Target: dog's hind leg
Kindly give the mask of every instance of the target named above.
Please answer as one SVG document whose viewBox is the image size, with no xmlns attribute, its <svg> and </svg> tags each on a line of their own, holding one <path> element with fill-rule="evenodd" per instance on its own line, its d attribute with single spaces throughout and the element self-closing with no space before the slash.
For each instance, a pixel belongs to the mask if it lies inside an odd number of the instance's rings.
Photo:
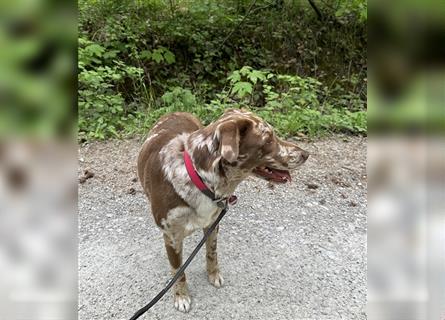
<svg viewBox="0 0 445 320">
<path fill-rule="evenodd" d="M 218 288 L 222 286 L 224 281 L 221 275 L 219 268 L 217 256 L 217 238 L 219 227 L 218 225 L 215 230 L 211 234 L 206 241 L 206 262 L 208 278 L 209 282 L 214 286 Z M 203 230 L 205 234 L 206 228 Z"/>
<path fill-rule="evenodd" d="M 183 312 L 187 312 L 190 310 L 191 300 L 188 290 L 187 286 L 185 272 L 177 281 L 173 287 L 174 299 L 174 305 L 176 309 Z M 164 240 L 167 253 L 169 261 L 171 266 L 171 272 L 173 277 L 182 264 L 182 248 L 183 246 L 182 241 L 172 241 L 168 236 L 164 234 Z"/>
</svg>

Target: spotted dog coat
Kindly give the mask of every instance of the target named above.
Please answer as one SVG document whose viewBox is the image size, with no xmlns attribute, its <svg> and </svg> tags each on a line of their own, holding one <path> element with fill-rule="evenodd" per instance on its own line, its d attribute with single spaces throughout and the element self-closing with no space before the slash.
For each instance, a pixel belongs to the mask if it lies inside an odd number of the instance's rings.
<svg viewBox="0 0 445 320">
<path fill-rule="evenodd" d="M 292 143 L 283 141 L 276 136 L 271 126 L 253 113 L 242 110 L 229 109 L 225 112 L 222 117 L 205 127 L 193 115 L 186 113 L 172 113 L 161 118 L 152 129 L 141 149 L 138 159 L 138 174 L 143 188 L 150 201 L 153 216 L 156 223 L 162 231 L 172 274 L 182 265 L 182 247 L 183 239 L 198 229 L 206 230 L 217 217 L 221 209 L 195 186 L 189 177 L 184 164 L 183 155 L 184 149 L 188 152 L 198 173 L 206 185 L 220 198 L 229 197 L 234 191 L 238 184 L 250 175 L 256 176 L 277 183 L 283 183 L 291 180 L 288 170 L 294 169 L 305 162 L 309 154 Z M 223 282 L 217 259 L 217 228 L 206 241 L 206 259 L 208 278 L 212 285 L 219 288 Z M 191 301 L 184 274 L 174 286 L 174 305 L 180 311 L 189 312 Z"/>
</svg>

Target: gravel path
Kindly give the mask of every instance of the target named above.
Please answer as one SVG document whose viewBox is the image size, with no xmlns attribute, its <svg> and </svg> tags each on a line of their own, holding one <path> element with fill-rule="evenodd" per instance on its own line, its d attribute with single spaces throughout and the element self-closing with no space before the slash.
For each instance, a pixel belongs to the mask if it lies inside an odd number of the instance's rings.
<svg viewBox="0 0 445 320">
<path fill-rule="evenodd" d="M 219 261 L 226 285 L 217 290 L 206 281 L 204 250 L 199 253 L 188 269 L 187 274 L 192 300 L 192 310 L 186 315 L 175 310 L 170 292 L 141 319 L 312 319 L 316 320 L 339 319 L 365 319 L 366 287 L 366 138 L 337 136 L 313 142 L 298 142 L 312 155 L 293 177 L 295 181 L 289 185 L 272 187 L 263 181 L 252 178 L 241 184 L 237 189 L 238 202 L 221 222 L 218 245 Z M 79 319 L 128 319 L 162 289 L 169 276 L 169 267 L 161 234 L 153 222 L 148 203 L 136 178 L 135 162 L 142 139 L 85 144 L 79 151 L 79 177 L 84 177 L 79 185 Z M 202 235 L 198 232 L 185 240 L 184 254 L 186 258 Z"/>
</svg>

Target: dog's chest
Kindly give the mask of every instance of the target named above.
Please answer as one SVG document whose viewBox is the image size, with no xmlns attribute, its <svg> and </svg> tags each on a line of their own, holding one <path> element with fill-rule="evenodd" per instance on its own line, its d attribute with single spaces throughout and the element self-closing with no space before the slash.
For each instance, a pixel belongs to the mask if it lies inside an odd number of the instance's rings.
<svg viewBox="0 0 445 320">
<path fill-rule="evenodd" d="M 219 208 L 209 201 L 198 202 L 197 208 L 189 215 L 185 227 L 187 233 L 192 232 L 198 229 L 202 229 L 208 227 L 216 218 Z"/>
<path fill-rule="evenodd" d="M 189 235 L 198 229 L 202 229 L 210 226 L 215 220 L 220 210 L 213 202 L 203 197 L 202 200 L 195 202 L 195 208 L 182 206 L 171 209 L 168 213 L 166 218 L 161 222 L 162 226 L 161 229 L 173 239 L 180 239 Z M 201 196 L 196 197 L 200 198 Z"/>
</svg>

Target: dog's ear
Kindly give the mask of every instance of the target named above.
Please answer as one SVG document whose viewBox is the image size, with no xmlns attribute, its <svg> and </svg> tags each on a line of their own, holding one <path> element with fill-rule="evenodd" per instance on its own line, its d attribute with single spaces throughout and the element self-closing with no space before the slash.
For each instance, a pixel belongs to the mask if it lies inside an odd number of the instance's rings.
<svg viewBox="0 0 445 320">
<path fill-rule="evenodd" d="M 222 123 L 217 127 L 216 132 L 216 137 L 219 142 L 219 152 L 222 157 L 230 163 L 234 162 L 238 158 L 239 150 L 239 131 L 237 125 L 235 121 L 230 120 Z"/>
<path fill-rule="evenodd" d="M 223 122 L 217 126 L 216 133 L 216 137 L 219 142 L 219 152 L 222 157 L 223 158 L 230 163 L 233 163 L 238 158 L 239 152 L 240 135 L 243 136 L 249 124 L 249 121 L 242 119 L 238 120 L 228 120 Z"/>
</svg>

